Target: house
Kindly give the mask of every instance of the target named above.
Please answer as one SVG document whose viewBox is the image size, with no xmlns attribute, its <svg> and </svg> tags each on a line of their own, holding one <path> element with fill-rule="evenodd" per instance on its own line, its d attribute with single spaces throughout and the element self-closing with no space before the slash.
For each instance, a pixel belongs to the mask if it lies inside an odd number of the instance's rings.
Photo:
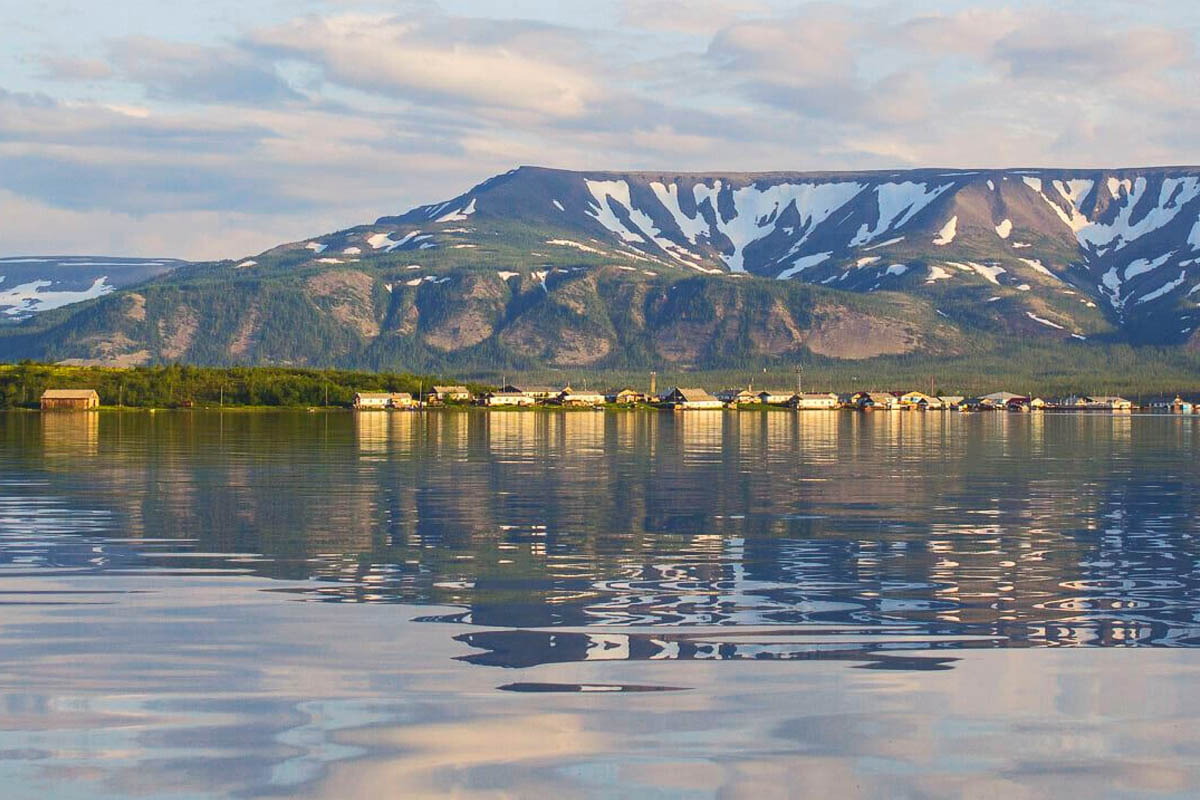
<svg viewBox="0 0 1200 800">
<path fill-rule="evenodd" d="M 529 396 L 534 400 L 540 402 L 546 402 L 555 398 L 565 390 L 569 390 L 571 387 L 527 386 L 520 389 L 513 389 Z"/>
<path fill-rule="evenodd" d="M 1097 407 L 1110 409 L 1116 411 L 1128 411 L 1132 410 L 1133 405 L 1131 401 L 1119 396 L 1102 396 L 1092 398 L 1093 405 Z"/>
<path fill-rule="evenodd" d="M 1007 400 L 1004 406 L 1008 411 L 1019 412 L 1027 412 L 1031 410 L 1030 402 L 1030 398 L 1026 397 L 1015 397 Z"/>
<path fill-rule="evenodd" d="M 47 389 L 42 394 L 40 400 L 40 406 L 42 410 L 85 410 L 98 408 L 100 404 L 98 393 L 92 389 Z"/>
<path fill-rule="evenodd" d="M 404 392 L 389 393 L 385 392 L 359 392 L 354 395 L 353 407 L 358 410 L 374 410 L 407 409 L 417 408 L 418 404 L 410 393 Z"/>
<path fill-rule="evenodd" d="M 732 406 L 741 405 L 759 402 L 758 394 L 754 393 L 750 388 L 728 388 L 717 393 L 716 397 L 725 403 Z"/>
<path fill-rule="evenodd" d="M 954 410 L 958 410 L 960 405 L 967 399 L 963 396 L 948 395 L 938 396 L 937 400 L 941 403 L 940 407 L 944 409 Z"/>
<path fill-rule="evenodd" d="M 675 387 L 663 395 L 662 402 L 664 406 L 678 410 L 703 409 L 721 409 L 724 405 L 721 400 L 713 396 L 703 389 Z"/>
<path fill-rule="evenodd" d="M 1008 406 L 1009 402 L 1013 400 L 1028 401 L 1026 397 L 1009 392 L 1003 391 L 999 391 L 975 398 L 981 406 L 991 408 L 1004 408 Z"/>
<path fill-rule="evenodd" d="M 647 396 L 643 393 L 628 387 L 618 390 L 611 390 L 607 392 L 605 398 L 607 402 L 622 405 L 631 405 L 639 403 L 646 402 Z"/>
<path fill-rule="evenodd" d="M 472 394 L 465 386 L 457 385 L 449 386 L 436 386 L 432 387 L 432 391 L 433 399 L 440 403 L 453 402 L 469 402 L 472 398 Z"/>
<path fill-rule="evenodd" d="M 895 395 L 889 392 L 883 392 L 876 391 L 859 393 L 858 394 L 857 404 L 860 410 L 872 409 L 877 410 L 893 410 L 899 408 L 899 398 Z"/>
<path fill-rule="evenodd" d="M 914 409 L 921 408 L 928 409 L 936 399 L 919 391 L 909 391 L 901 394 L 899 398 L 899 404 L 902 409 Z"/>
<path fill-rule="evenodd" d="M 1040 397 L 1035 397 L 1030 400 L 1029 405 L 1031 410 L 1044 410 L 1051 405 L 1044 399 Z"/>
<path fill-rule="evenodd" d="M 556 396 L 555 400 L 559 405 L 566 406 L 596 406 L 603 405 L 605 401 L 605 396 L 600 393 L 576 390 L 566 387 Z"/>
<path fill-rule="evenodd" d="M 767 405 L 784 405 L 788 403 L 796 393 L 790 390 L 764 390 L 757 393 L 758 402 Z"/>
<path fill-rule="evenodd" d="M 509 391 L 502 390 L 484 393 L 480 399 L 480 404 L 489 407 L 524 407 L 536 405 L 535 399 L 527 393 L 520 391 Z"/>
<path fill-rule="evenodd" d="M 801 410 L 811 410 L 816 409 L 825 410 L 839 408 L 839 395 L 832 393 L 796 393 L 788 403 L 789 407 Z"/>
</svg>

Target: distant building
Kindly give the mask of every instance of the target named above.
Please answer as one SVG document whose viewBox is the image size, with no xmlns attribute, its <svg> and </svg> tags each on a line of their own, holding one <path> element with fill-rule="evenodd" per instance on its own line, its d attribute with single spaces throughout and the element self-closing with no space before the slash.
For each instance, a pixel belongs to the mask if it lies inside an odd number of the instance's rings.
<svg viewBox="0 0 1200 800">
<path fill-rule="evenodd" d="M 793 395 L 788 405 L 799 410 L 823 410 L 834 409 L 839 406 L 839 396 L 834 393 L 798 393 Z"/>
<path fill-rule="evenodd" d="M 959 410 L 959 408 L 966 398 L 964 396 L 944 395 L 937 398 L 940 403 L 942 408 L 952 410 Z"/>
<path fill-rule="evenodd" d="M 480 403 L 485 406 L 492 407 L 523 407 L 536 405 L 535 399 L 527 393 L 519 391 L 496 391 L 487 393 L 481 396 Z"/>
<path fill-rule="evenodd" d="M 899 399 L 899 403 L 902 408 L 915 409 L 926 409 L 938 407 L 940 406 L 936 398 L 918 391 L 910 391 L 900 395 Z"/>
<path fill-rule="evenodd" d="M 450 386 L 436 386 L 432 387 L 432 395 L 435 400 L 442 403 L 451 402 L 469 402 L 472 398 L 472 394 L 465 386 L 457 385 Z"/>
<path fill-rule="evenodd" d="M 1116 396 L 1102 396 L 1092 398 L 1093 404 L 1102 408 L 1106 408 L 1117 411 L 1125 411 L 1132 410 L 1132 402 L 1122 397 Z"/>
<path fill-rule="evenodd" d="M 1022 401 L 1027 403 L 1029 398 L 1006 391 L 1000 391 L 984 395 L 976 398 L 981 406 L 993 408 L 1005 408 L 1009 406 L 1012 401 Z"/>
<path fill-rule="evenodd" d="M 890 392 L 874 392 L 868 392 L 856 393 L 857 398 L 856 401 L 858 407 L 863 410 L 869 409 L 880 410 L 892 410 L 900 408 L 900 399 L 895 395 Z"/>
<path fill-rule="evenodd" d="M 791 390 L 764 390 L 757 393 L 758 402 L 769 405 L 784 405 L 788 403 L 796 393 Z"/>
<path fill-rule="evenodd" d="M 631 388 L 627 387 L 619 390 L 612 390 L 606 393 L 606 401 L 612 403 L 622 405 L 631 405 L 647 401 L 647 396 L 643 393 Z"/>
<path fill-rule="evenodd" d="M 85 410 L 97 408 L 100 404 L 98 393 L 92 389 L 47 389 L 42 394 L 40 400 L 40 406 L 42 410 Z"/>
<path fill-rule="evenodd" d="M 554 399 L 569 387 L 533 386 L 524 386 L 517 390 L 529 396 L 536 401 L 545 402 Z"/>
<path fill-rule="evenodd" d="M 594 406 L 603 405 L 606 397 L 602 394 L 594 392 L 575 390 L 568 386 L 563 389 L 554 400 L 559 404 L 563 406 Z"/>
<path fill-rule="evenodd" d="M 678 410 L 701 409 L 721 409 L 724 405 L 721 400 L 713 396 L 703 389 L 676 387 L 669 390 L 662 398 L 663 405 Z"/>
<path fill-rule="evenodd" d="M 759 402 L 758 395 L 749 388 L 731 388 L 720 391 L 716 395 L 717 398 L 730 405 L 741 405 Z"/>
<path fill-rule="evenodd" d="M 359 392 L 354 395 L 353 408 L 360 410 L 398 410 L 414 408 L 418 405 L 410 393 L 404 392 L 389 393 L 385 392 Z"/>
</svg>

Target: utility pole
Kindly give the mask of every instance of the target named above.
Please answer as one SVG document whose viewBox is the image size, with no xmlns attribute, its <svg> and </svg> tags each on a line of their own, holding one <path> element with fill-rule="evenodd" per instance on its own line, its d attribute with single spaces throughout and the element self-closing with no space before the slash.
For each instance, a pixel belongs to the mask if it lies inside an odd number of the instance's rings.
<svg viewBox="0 0 1200 800">
<path fill-rule="evenodd" d="M 797 394 L 803 394 L 802 387 L 802 367 L 798 366 L 796 370 L 797 382 Z"/>
</svg>

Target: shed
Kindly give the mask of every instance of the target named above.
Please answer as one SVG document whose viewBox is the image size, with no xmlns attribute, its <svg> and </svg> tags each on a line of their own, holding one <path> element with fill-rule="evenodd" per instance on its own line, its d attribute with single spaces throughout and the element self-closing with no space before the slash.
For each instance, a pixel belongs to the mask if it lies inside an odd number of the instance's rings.
<svg viewBox="0 0 1200 800">
<path fill-rule="evenodd" d="M 42 394 L 40 400 L 40 406 L 42 410 L 85 410 L 97 408 L 100 404 L 99 395 L 94 389 L 47 389 Z"/>
</svg>

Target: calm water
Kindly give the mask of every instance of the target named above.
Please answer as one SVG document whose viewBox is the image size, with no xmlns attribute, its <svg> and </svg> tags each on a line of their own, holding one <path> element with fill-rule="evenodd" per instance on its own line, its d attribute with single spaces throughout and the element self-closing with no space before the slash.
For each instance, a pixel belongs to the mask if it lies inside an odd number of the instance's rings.
<svg viewBox="0 0 1200 800">
<path fill-rule="evenodd" d="M 1200 783 L 1200 572 L 1198 568 L 1200 419 L 1159 416 L 777 412 L 348 414 L 179 412 L 175 413 L 0 414 L 0 782 L 5 797 L 106 797 L 528 795 L 621 797 L 818 796 L 1197 796 Z"/>
</svg>

